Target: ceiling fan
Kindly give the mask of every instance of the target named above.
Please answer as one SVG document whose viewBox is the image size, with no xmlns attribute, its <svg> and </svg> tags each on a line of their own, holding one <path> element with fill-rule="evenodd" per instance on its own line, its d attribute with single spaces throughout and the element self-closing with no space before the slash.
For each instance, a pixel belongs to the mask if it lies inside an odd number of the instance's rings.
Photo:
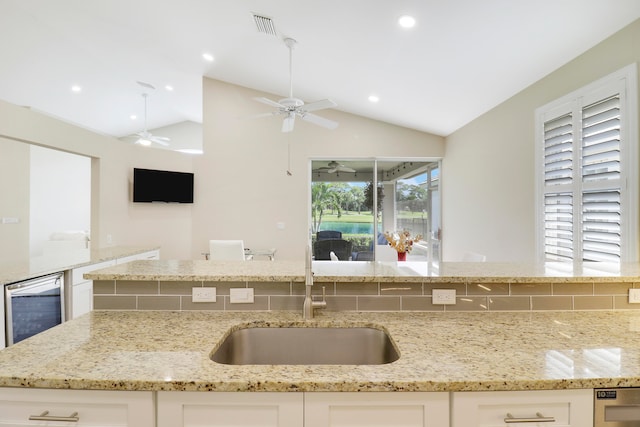
<svg viewBox="0 0 640 427">
<path fill-rule="evenodd" d="M 356 172 L 356 170 L 352 168 L 346 166 L 335 161 L 328 162 L 328 166 L 319 168 L 318 171 L 321 171 L 329 173 L 342 172 Z"/>
<path fill-rule="evenodd" d="M 264 97 L 253 98 L 257 101 L 276 108 L 273 112 L 261 114 L 253 117 L 265 117 L 275 115 L 285 115 L 282 126 L 282 132 L 290 132 L 293 130 L 296 116 L 311 123 L 330 129 L 334 129 L 338 126 L 337 122 L 310 113 L 310 112 L 337 106 L 336 103 L 328 99 L 306 104 L 300 99 L 294 98 L 293 93 L 292 62 L 292 51 L 297 42 L 291 38 L 285 38 L 284 41 L 289 49 L 289 68 L 290 80 L 289 97 L 282 99 L 277 102 Z"/>
<path fill-rule="evenodd" d="M 135 142 L 135 144 L 139 144 L 145 146 L 149 146 L 154 143 L 164 146 L 169 146 L 170 138 L 166 137 L 159 136 L 155 136 L 147 130 L 147 103 L 148 93 L 141 93 L 144 100 L 144 127 L 142 131 L 137 133 L 131 136 L 138 136 L 138 138 Z M 155 89 L 155 88 L 147 83 L 137 82 L 141 85 Z"/>
</svg>

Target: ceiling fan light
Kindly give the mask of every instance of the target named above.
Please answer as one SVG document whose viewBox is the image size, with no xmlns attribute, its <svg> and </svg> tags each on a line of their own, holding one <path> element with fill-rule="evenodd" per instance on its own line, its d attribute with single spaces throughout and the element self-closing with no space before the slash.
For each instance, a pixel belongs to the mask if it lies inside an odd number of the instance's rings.
<svg viewBox="0 0 640 427">
<path fill-rule="evenodd" d="M 151 140 L 144 138 L 140 138 L 137 143 L 143 146 L 150 146 L 152 142 L 151 141 Z"/>
</svg>

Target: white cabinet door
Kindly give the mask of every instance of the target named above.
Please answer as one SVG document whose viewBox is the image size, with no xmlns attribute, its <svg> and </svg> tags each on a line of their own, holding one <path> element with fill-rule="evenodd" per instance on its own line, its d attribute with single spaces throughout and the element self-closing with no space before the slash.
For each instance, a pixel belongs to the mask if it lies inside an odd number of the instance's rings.
<svg viewBox="0 0 640 427">
<path fill-rule="evenodd" d="M 221 392 L 158 392 L 157 401 L 158 427 L 226 427 L 230 426 L 239 427 L 245 426 L 249 427 L 301 427 L 303 420 L 303 393 Z"/>
<path fill-rule="evenodd" d="M 593 425 L 593 389 L 584 390 L 552 390 L 530 391 L 468 392 L 461 392 L 453 393 L 452 404 L 452 427 L 502 427 L 506 425 L 505 419 L 510 418 L 514 425 L 551 425 L 555 427 L 563 427 L 567 426 L 580 427 Z M 534 421 L 539 418 L 546 418 L 548 422 Z M 519 424 L 516 419 L 522 419 Z"/>
<path fill-rule="evenodd" d="M 59 426 L 64 425 L 100 427 L 155 427 L 155 412 L 152 392 L 114 391 L 92 391 L 41 389 L 0 388 L 0 426 L 12 427 L 17 426 Z"/>
<path fill-rule="evenodd" d="M 92 310 L 93 308 L 93 281 L 82 278 L 85 273 L 112 266 L 116 264 L 115 260 L 98 263 L 79 267 L 71 271 L 71 282 L 70 301 L 68 301 L 68 315 L 69 319 L 74 319 Z"/>
<path fill-rule="evenodd" d="M 445 392 L 364 392 L 360 393 L 342 392 L 319 393 L 305 393 L 305 427 L 367 427 L 371 426 L 406 427 L 449 427 L 449 393 Z"/>
</svg>

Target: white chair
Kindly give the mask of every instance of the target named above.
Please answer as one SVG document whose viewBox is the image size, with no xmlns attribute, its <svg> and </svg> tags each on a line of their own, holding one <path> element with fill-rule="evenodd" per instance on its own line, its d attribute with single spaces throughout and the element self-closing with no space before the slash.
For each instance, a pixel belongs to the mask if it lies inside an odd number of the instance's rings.
<svg viewBox="0 0 640 427">
<path fill-rule="evenodd" d="M 233 260 L 242 261 L 246 260 L 243 240 L 210 240 L 209 245 L 209 260 L 218 261 L 226 261 Z"/>
<path fill-rule="evenodd" d="M 339 259 L 337 255 L 332 251 L 330 253 L 330 257 L 331 261 L 339 261 Z"/>
<path fill-rule="evenodd" d="M 485 262 L 486 260 L 486 255 L 481 254 L 473 252 L 465 252 L 463 255 L 462 261 L 465 262 Z"/>
</svg>

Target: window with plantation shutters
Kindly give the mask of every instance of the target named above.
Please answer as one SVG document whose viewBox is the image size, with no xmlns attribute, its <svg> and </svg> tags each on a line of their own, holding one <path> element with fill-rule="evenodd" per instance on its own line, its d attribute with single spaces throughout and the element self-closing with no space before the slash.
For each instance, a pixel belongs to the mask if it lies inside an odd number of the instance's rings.
<svg viewBox="0 0 640 427">
<path fill-rule="evenodd" d="M 545 261 L 590 261 L 617 262 L 637 260 L 638 222 L 638 207 L 637 111 L 636 66 L 629 66 L 617 73 L 537 110 L 536 117 L 538 153 L 537 157 L 539 217 L 538 252 Z"/>
</svg>

